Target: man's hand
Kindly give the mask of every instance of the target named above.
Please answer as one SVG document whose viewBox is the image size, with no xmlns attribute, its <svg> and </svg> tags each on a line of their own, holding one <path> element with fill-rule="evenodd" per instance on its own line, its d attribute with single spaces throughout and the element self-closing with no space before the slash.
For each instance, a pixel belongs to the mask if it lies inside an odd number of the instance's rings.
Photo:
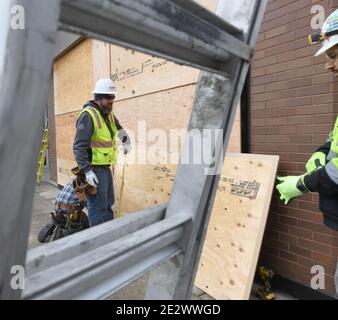
<svg viewBox="0 0 338 320">
<path fill-rule="evenodd" d="M 318 167 L 324 167 L 326 164 L 326 154 L 322 152 L 315 152 L 311 157 L 306 164 L 306 170 L 308 173 L 313 171 Z"/>
<path fill-rule="evenodd" d="M 278 187 L 276 187 L 280 194 L 280 199 L 285 202 L 285 205 L 287 205 L 291 199 L 298 197 L 309 191 L 305 185 L 303 180 L 305 175 L 300 175 L 302 176 L 295 176 L 277 177 L 278 181 L 282 182 L 276 186 Z"/>
<path fill-rule="evenodd" d="M 91 170 L 86 173 L 85 172 L 86 179 L 88 184 L 96 188 L 98 183 L 99 183 L 99 181 L 95 173 Z"/>
<path fill-rule="evenodd" d="M 130 152 L 132 148 L 131 149 L 131 144 L 124 143 L 123 145 L 122 143 L 122 146 L 124 154 L 130 153 Z"/>
</svg>

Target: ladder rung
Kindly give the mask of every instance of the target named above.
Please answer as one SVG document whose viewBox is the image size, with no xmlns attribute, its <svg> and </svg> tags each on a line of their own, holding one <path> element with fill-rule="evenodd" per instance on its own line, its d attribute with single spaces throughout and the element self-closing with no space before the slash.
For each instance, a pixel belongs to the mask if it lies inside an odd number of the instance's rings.
<svg viewBox="0 0 338 320">
<path fill-rule="evenodd" d="M 242 34 L 242 30 L 239 29 L 233 25 L 232 25 L 223 19 L 211 12 L 206 8 L 202 6 L 196 2 L 191 0 L 172 0 L 172 2 L 173 2 L 197 16 L 207 21 L 225 31 L 229 33 L 234 35 L 237 34 Z"/>
<path fill-rule="evenodd" d="M 172 1 L 158 1 L 147 0 L 137 1 L 127 0 L 103 1 L 99 2 L 92 0 L 62 0 L 60 20 L 60 27 L 64 30 L 82 34 L 105 41 L 153 54 L 181 63 L 222 74 L 222 65 L 234 55 L 249 61 L 252 54 L 252 48 L 223 29 L 228 28 L 232 33 L 235 29 L 224 22 L 222 30 L 220 26 L 220 18 L 208 12 L 199 17 Z"/>
<path fill-rule="evenodd" d="M 149 270 L 154 264 L 154 259 L 159 263 L 181 252 L 180 248 L 174 245 L 180 239 L 183 233 L 183 225 L 190 220 L 189 215 L 164 219 L 146 226 L 140 222 L 134 226 L 134 232 L 126 235 L 117 231 L 114 241 L 108 241 L 98 247 L 93 241 L 97 236 L 98 228 L 89 229 L 73 236 L 73 242 L 79 242 L 76 246 L 76 250 L 70 259 L 66 259 L 67 251 L 62 256 L 62 248 L 68 241 L 61 241 L 55 246 L 50 244 L 49 257 L 54 260 L 55 256 L 50 255 L 50 251 L 59 247 L 58 255 L 64 257 L 53 264 L 48 261 L 42 261 L 47 258 L 41 255 L 45 248 L 36 249 L 35 257 L 39 261 L 38 265 L 30 253 L 27 262 L 27 286 L 23 293 L 25 299 L 51 299 L 64 297 L 79 299 L 88 289 L 87 282 L 96 283 L 97 286 L 106 283 L 109 278 L 116 276 L 115 282 L 123 277 L 118 275 L 128 270 L 135 269 L 136 274 L 142 274 Z M 130 220 L 137 218 L 127 216 L 104 224 L 107 226 L 99 226 L 101 230 L 110 226 L 110 231 L 114 228 L 118 230 L 130 228 Z M 147 209 L 137 214 L 145 217 L 144 213 L 152 211 L 152 215 L 162 215 L 162 206 Z M 112 285 L 104 294 L 115 292 L 121 285 Z M 88 244 L 94 245 L 96 250 L 90 250 Z M 150 257 L 149 265 L 144 263 Z M 114 237 L 114 233 L 110 232 L 110 238 Z M 133 279 L 129 277 L 125 281 L 129 282 Z M 90 298 L 100 298 L 95 295 Z M 104 273 L 106 278 L 101 278 Z M 69 290 L 65 291 L 65 285 Z"/>
</svg>

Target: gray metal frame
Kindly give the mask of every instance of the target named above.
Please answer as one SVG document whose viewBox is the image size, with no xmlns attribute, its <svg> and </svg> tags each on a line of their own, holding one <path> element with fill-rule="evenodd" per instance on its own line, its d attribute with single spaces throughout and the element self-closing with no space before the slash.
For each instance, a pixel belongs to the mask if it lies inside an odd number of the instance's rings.
<svg viewBox="0 0 338 320">
<path fill-rule="evenodd" d="M 13 265 L 25 265 L 25 260 L 30 223 L 38 156 L 40 147 L 44 113 L 54 51 L 54 47 L 60 6 L 59 1 L 50 0 L 46 1 L 31 0 L 27 6 L 26 1 L 12 1 L 11 5 L 22 5 L 25 9 L 25 30 L 9 30 L 7 40 L 7 48 L 0 92 L 3 98 L 0 102 L 0 126 L 1 130 L 0 139 L 0 201 L 1 205 L 0 214 L 1 225 L 0 230 L 1 251 L 0 258 L 0 299 L 14 299 L 20 297 L 20 290 L 11 290 L 10 281 L 14 275 L 10 273 Z"/>
<path fill-rule="evenodd" d="M 8 48 L 7 77 L 2 89 L 10 99 L 0 107 L 0 123 L 3 133 L 0 138 L 1 175 L 0 185 L 3 191 L 0 197 L 2 203 L 0 237 L 3 252 L 0 257 L 0 298 L 20 298 L 20 290 L 10 290 L 11 265 L 24 263 L 32 206 L 34 178 L 39 144 L 39 116 L 43 111 L 52 61 L 57 22 L 60 9 L 59 26 L 62 30 L 74 32 L 156 55 L 204 70 L 200 76 L 189 126 L 189 135 L 193 136 L 197 130 L 210 129 L 214 132 L 223 130 L 216 143 L 209 143 L 206 136 L 202 135 L 208 149 L 214 156 L 216 167 L 222 165 L 236 109 L 246 76 L 266 4 L 266 0 L 219 0 L 218 17 L 190 0 L 100 0 L 75 0 L 47 1 L 31 0 L 26 8 L 27 22 L 26 33 L 9 32 Z M 26 287 L 22 297 L 26 299 L 102 299 L 146 272 L 160 266 L 151 275 L 146 298 L 167 299 L 189 299 L 214 199 L 219 178 L 212 165 L 196 165 L 190 164 L 179 164 L 171 198 L 168 205 L 162 205 L 109 222 L 55 242 L 30 250 L 26 262 Z M 190 144 L 186 142 L 183 153 L 190 153 Z"/>
</svg>

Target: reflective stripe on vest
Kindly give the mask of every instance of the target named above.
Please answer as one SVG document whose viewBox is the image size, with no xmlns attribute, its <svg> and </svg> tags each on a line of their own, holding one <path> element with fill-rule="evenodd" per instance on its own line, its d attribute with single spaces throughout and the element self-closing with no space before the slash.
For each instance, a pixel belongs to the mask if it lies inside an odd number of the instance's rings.
<svg viewBox="0 0 338 320">
<path fill-rule="evenodd" d="M 336 153 L 331 150 L 330 150 L 329 154 L 327 156 L 327 161 L 333 160 L 332 159 L 337 157 L 338 156 L 337 153 Z"/>
<path fill-rule="evenodd" d="M 90 106 L 87 106 L 89 107 L 85 107 L 92 111 L 96 119 L 96 122 L 99 129 L 103 128 L 102 127 L 102 125 L 98 115 L 95 109 L 96 108 L 94 108 Z"/>
<path fill-rule="evenodd" d="M 91 140 L 91 142 L 90 147 L 93 148 L 109 148 L 113 147 L 113 142 L 111 141 L 97 141 Z"/>
</svg>

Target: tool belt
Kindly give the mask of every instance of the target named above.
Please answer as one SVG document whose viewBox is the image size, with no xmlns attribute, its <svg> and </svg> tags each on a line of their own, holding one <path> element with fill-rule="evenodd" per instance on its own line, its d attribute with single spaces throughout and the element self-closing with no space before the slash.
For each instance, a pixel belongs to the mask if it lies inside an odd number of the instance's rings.
<svg viewBox="0 0 338 320">
<path fill-rule="evenodd" d="M 94 195 L 97 193 L 97 189 L 94 187 L 88 184 L 86 180 L 85 175 L 78 167 L 74 167 L 76 168 L 71 169 L 71 172 L 76 175 L 76 177 L 73 181 L 73 188 L 75 193 L 77 197 L 80 201 L 87 201 L 87 196 L 90 195 Z"/>
<path fill-rule="evenodd" d="M 60 211 L 60 209 L 68 212 L 72 211 L 81 210 L 84 208 L 82 207 L 84 206 L 80 205 L 64 204 L 62 203 L 57 205 L 57 209 L 59 209 Z"/>
<path fill-rule="evenodd" d="M 63 237 L 77 232 L 81 230 L 89 228 L 89 222 L 87 216 L 83 210 L 83 206 L 79 205 L 65 204 L 59 204 L 56 210 L 52 213 L 52 217 L 57 226 L 58 234 L 55 235 L 55 240 Z"/>
</svg>

